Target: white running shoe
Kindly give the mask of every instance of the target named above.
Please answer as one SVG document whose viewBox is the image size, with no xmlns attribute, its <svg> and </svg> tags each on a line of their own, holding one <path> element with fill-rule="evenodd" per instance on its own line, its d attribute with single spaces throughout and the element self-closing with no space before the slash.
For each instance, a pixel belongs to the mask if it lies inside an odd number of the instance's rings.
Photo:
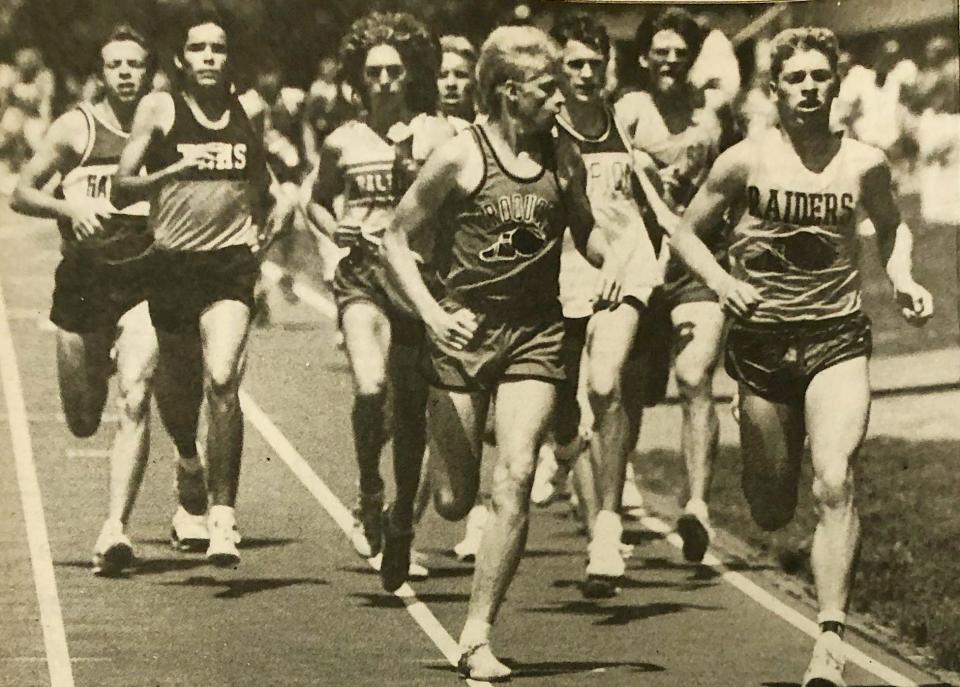
<svg viewBox="0 0 960 687">
<path fill-rule="evenodd" d="M 567 479 L 569 472 L 569 467 L 561 464 L 557 461 L 554 448 L 550 443 L 540 445 L 538 463 L 535 473 L 533 486 L 531 490 L 531 502 L 538 507 L 546 507 L 558 500 L 568 498 L 570 493 L 567 487 Z"/>
<path fill-rule="evenodd" d="M 811 660 L 802 680 L 802 687 L 847 687 L 842 677 L 846 658 L 845 644 L 842 638 L 834 632 L 822 632 L 817 639 L 813 651 Z"/>
<path fill-rule="evenodd" d="M 420 561 L 424 561 L 427 555 L 415 550 L 411 550 L 411 559 L 408 570 L 408 578 L 415 581 L 426 580 L 429 576 L 429 569 L 424 566 Z M 368 558 L 368 562 L 375 571 L 380 573 L 382 565 L 382 551 L 375 556 Z"/>
<path fill-rule="evenodd" d="M 241 538 L 237 529 L 232 508 L 221 506 L 213 506 L 208 520 L 209 542 L 205 557 L 214 565 L 220 567 L 236 567 L 240 561 L 240 556 L 237 545 Z"/>
<path fill-rule="evenodd" d="M 118 520 L 106 520 L 103 525 L 94 547 L 93 560 L 93 573 L 98 576 L 107 577 L 119 575 L 125 568 L 130 567 L 135 559 L 134 551 L 131 542 L 124 532 L 123 524 Z"/>
<path fill-rule="evenodd" d="M 601 511 L 597 517 L 592 541 L 588 544 L 588 561 L 586 569 L 586 579 L 583 589 L 583 594 L 589 598 L 604 598 L 616 595 L 619 591 L 617 586 L 626 571 L 626 564 L 621 550 L 622 525 L 618 515 L 607 511 Z"/>
<path fill-rule="evenodd" d="M 200 514 L 191 514 L 183 506 L 179 506 L 172 519 L 170 537 L 172 548 L 181 551 L 201 551 L 209 545 L 208 517 L 206 513 Z"/>
<path fill-rule="evenodd" d="M 474 505 L 467 517 L 464 538 L 452 548 L 458 560 L 465 562 L 471 562 L 475 560 L 479 547 L 488 514 L 487 508 L 483 505 Z"/>
</svg>

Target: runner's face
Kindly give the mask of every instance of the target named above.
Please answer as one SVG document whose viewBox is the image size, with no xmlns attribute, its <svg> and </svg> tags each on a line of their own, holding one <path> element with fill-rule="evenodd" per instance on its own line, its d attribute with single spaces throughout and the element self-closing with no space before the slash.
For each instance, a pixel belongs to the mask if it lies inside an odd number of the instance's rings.
<svg viewBox="0 0 960 687">
<path fill-rule="evenodd" d="M 547 131 L 553 126 L 565 99 L 560 86 L 561 77 L 556 68 L 552 65 L 545 64 L 538 69 L 533 69 L 525 81 L 517 82 L 518 90 L 517 110 L 518 118 L 533 131 Z"/>
<path fill-rule="evenodd" d="M 407 72 L 399 52 L 392 46 L 383 44 L 373 47 L 368 51 L 364 65 L 363 80 L 371 103 L 386 100 L 392 100 L 402 97 L 406 86 Z"/>
<path fill-rule="evenodd" d="M 658 32 L 653 36 L 646 60 L 651 79 L 651 85 L 657 92 L 665 92 L 685 83 L 692 63 L 692 55 L 689 45 L 679 33 L 669 29 L 665 29 Z"/>
<path fill-rule="evenodd" d="M 211 23 L 191 27 L 187 34 L 182 56 L 182 66 L 189 80 L 198 86 L 205 87 L 217 86 L 223 83 L 227 59 L 227 41 L 226 32 L 218 25 Z"/>
<path fill-rule="evenodd" d="M 594 102 L 600 98 L 605 81 L 607 63 L 602 54 L 593 48 L 577 40 L 568 40 L 565 45 L 563 51 L 563 64 L 564 84 L 567 92 L 567 96 L 578 102 Z"/>
<path fill-rule="evenodd" d="M 784 61 L 778 78 L 773 85 L 781 106 L 794 115 L 806 118 L 819 112 L 828 114 L 837 90 L 837 76 L 826 55 L 817 50 L 804 50 L 795 53 Z"/>
<path fill-rule="evenodd" d="M 470 63 L 462 56 L 453 52 L 444 52 L 438 79 L 438 87 L 441 99 L 442 110 L 447 114 L 455 115 L 467 109 L 470 88 L 472 81 L 472 72 Z"/>
<path fill-rule="evenodd" d="M 134 102 L 139 98 L 145 85 L 148 54 L 146 50 L 136 42 L 129 40 L 108 42 L 101 50 L 103 80 L 108 92 L 120 101 L 125 103 Z"/>
</svg>

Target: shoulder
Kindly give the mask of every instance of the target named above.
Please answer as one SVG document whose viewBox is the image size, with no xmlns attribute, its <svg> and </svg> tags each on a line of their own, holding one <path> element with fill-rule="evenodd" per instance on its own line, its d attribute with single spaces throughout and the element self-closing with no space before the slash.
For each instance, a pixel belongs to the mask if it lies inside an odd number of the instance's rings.
<svg viewBox="0 0 960 687">
<path fill-rule="evenodd" d="M 324 140 L 323 148 L 330 150 L 341 151 L 345 146 L 349 145 L 349 141 L 354 140 L 361 131 L 363 124 L 358 120 L 353 119 L 345 122 L 334 129 Z"/>
<path fill-rule="evenodd" d="M 137 106 L 137 110 L 152 118 L 160 119 L 173 116 L 175 112 L 175 105 L 173 96 L 170 92 L 164 91 L 155 91 L 145 95 Z"/>
<path fill-rule="evenodd" d="M 623 119 L 636 120 L 655 107 L 649 93 L 645 91 L 633 91 L 626 94 L 619 98 L 615 104 L 614 108 L 617 115 Z"/>
<path fill-rule="evenodd" d="M 765 136 L 745 139 L 733 145 L 718 156 L 710 172 L 710 176 L 720 183 L 729 182 L 745 182 L 752 171 L 765 156 L 770 154 L 769 147 L 766 143 L 770 140 Z"/>
<path fill-rule="evenodd" d="M 59 116 L 51 125 L 46 134 L 46 140 L 51 147 L 61 150 L 69 150 L 81 156 L 87 145 L 90 135 L 90 120 L 77 106 Z"/>
<path fill-rule="evenodd" d="M 878 168 L 885 168 L 888 166 L 886 154 L 879 147 L 864 143 L 848 136 L 843 136 L 841 144 L 852 163 L 853 167 L 861 173 L 861 175 Z"/>
<path fill-rule="evenodd" d="M 266 108 L 266 104 L 258 92 L 254 89 L 250 89 L 236 97 L 241 107 L 248 118 L 253 119 L 263 114 Z"/>
</svg>

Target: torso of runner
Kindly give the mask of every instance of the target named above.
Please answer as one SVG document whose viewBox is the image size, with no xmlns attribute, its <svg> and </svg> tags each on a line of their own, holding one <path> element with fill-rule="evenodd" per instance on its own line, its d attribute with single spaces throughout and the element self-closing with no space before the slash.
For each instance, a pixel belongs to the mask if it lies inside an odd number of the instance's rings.
<svg viewBox="0 0 960 687">
<path fill-rule="evenodd" d="M 858 312 L 861 306 L 860 278 L 857 267 L 858 249 L 856 226 L 862 215 L 860 190 L 863 172 L 883 156 L 877 149 L 849 138 L 842 138 L 838 152 L 820 173 L 806 168 L 781 130 L 773 130 L 748 143 L 756 149 L 745 190 L 746 208 L 734 229 L 729 250 L 732 276 L 755 286 L 760 291 L 762 302 L 749 319 L 755 322 L 783 322 L 834 318 Z"/>
<path fill-rule="evenodd" d="M 586 192 L 592 208 L 615 199 L 629 199 L 639 204 L 632 178 L 632 166 L 631 155 L 622 130 L 617 125 L 613 112 L 608 109 L 606 130 L 599 137 L 589 138 L 579 133 L 564 118 L 557 118 L 559 135 L 571 139 L 579 149 L 586 168 Z M 589 263 L 576 248 L 569 230 L 564 233 L 559 284 L 560 298 L 565 318 L 589 317 L 593 311 L 598 270 Z M 647 233 L 642 231 L 636 251 L 645 259 L 636 261 L 634 268 L 649 269 L 656 261 L 653 244 Z M 631 274 L 631 281 L 654 286 L 662 282 L 662 269 L 648 274 Z M 604 228 L 599 224 L 593 230 L 602 232 Z"/>
<path fill-rule="evenodd" d="M 63 253 L 77 252 L 96 261 L 108 263 L 128 262 L 143 256 L 152 246 L 153 238 L 147 227 L 149 202 L 141 201 L 122 208 L 115 208 L 111 202 L 111 180 L 117 169 L 121 153 L 129 134 L 106 123 L 98 115 L 93 105 L 85 103 L 76 107 L 86 119 L 88 130 L 87 143 L 78 165 L 64 175 L 58 192 L 65 199 L 75 203 L 90 203 L 103 206 L 111 215 L 103 221 L 104 230 L 101 235 L 78 242 L 71 227 L 60 225 Z"/>
<path fill-rule="evenodd" d="M 451 123 L 440 117 L 418 113 L 408 124 L 395 125 L 384 138 L 361 120 L 350 120 L 330 133 L 327 143 L 339 151 L 339 175 L 343 182 L 343 210 L 338 220 L 340 224 L 359 228 L 365 241 L 379 247 L 384 233 L 393 219 L 396 205 L 425 159 L 438 143 L 453 135 Z M 430 238 L 434 232 L 426 231 L 411 237 L 411 248 L 424 259 L 431 254 Z"/>
<path fill-rule="evenodd" d="M 535 176 L 525 178 L 510 173 L 497 156 L 482 125 L 472 125 L 469 133 L 481 151 L 484 166 L 483 177 L 477 189 L 466 198 L 449 198 L 441 209 L 441 230 L 442 253 L 450 263 L 443 266 L 442 278 L 447 295 L 476 307 L 504 307 L 535 311 L 555 307 L 557 302 L 561 247 L 565 221 L 562 210 L 561 190 L 552 161 L 554 157 L 552 147 L 547 156 L 548 162 Z M 557 144 L 546 135 L 544 145 L 553 147 Z"/>
<path fill-rule="evenodd" d="M 151 147 L 146 164 L 148 172 L 158 171 L 180 160 L 190 147 L 204 147 L 216 157 L 213 163 L 184 170 L 164 182 L 157 193 L 152 206 L 150 219 L 157 247 L 167 251 L 206 252 L 241 245 L 254 246 L 257 240 L 256 229 L 253 225 L 253 210 L 256 192 L 254 182 L 262 176 L 265 162 L 263 147 L 239 101 L 231 97 L 224 124 L 198 121 L 197 117 L 180 92 L 172 92 L 175 110 L 174 125 L 163 139 Z"/>
</svg>

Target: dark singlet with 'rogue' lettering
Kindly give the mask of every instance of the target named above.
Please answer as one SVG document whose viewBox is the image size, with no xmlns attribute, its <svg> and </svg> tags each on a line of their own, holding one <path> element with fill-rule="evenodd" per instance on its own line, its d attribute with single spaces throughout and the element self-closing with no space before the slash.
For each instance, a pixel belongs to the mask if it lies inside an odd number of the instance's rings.
<svg viewBox="0 0 960 687">
<path fill-rule="evenodd" d="M 179 161 L 194 148 L 202 148 L 212 153 L 215 161 L 182 171 L 161 186 L 151 211 L 151 221 L 157 246 L 165 250 L 184 251 L 211 251 L 238 245 L 255 245 L 256 231 L 252 223 L 257 181 L 265 176 L 265 157 L 261 142 L 238 100 L 231 97 L 226 124 L 218 129 L 199 122 L 181 92 L 172 92 L 175 109 L 174 123 L 167 135 L 151 149 L 147 159 L 147 170 L 152 173 Z"/>
<path fill-rule="evenodd" d="M 549 162 L 537 175 L 526 178 L 509 173 L 499 159 L 481 125 L 473 125 L 470 129 L 484 159 L 483 177 L 478 187 L 470 196 L 447 201 L 441 211 L 442 218 L 440 243 L 449 245 L 449 263 L 442 279 L 447 291 L 453 298 L 492 308 L 508 302 L 527 312 L 557 304 L 561 246 L 565 222 L 562 213 L 561 191 L 553 163 Z M 545 136 L 545 145 L 552 145 L 551 139 Z"/>
</svg>

